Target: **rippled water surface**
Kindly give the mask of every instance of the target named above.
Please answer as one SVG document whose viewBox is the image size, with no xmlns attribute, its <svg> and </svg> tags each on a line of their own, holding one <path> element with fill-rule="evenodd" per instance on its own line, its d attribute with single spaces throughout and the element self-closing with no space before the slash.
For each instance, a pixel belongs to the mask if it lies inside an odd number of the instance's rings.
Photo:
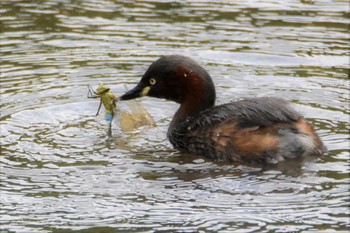
<svg viewBox="0 0 350 233">
<path fill-rule="evenodd" d="M 5 232 L 69 232 L 73 231 L 94 232 L 272 232 L 345 231 L 349 230 L 349 42 L 349 6 L 347 1 L 314 0 L 260 1 L 72 1 L 3 1 L 1 5 L 1 195 L 0 231 Z M 104 116 L 94 117 L 99 101 L 86 98 L 87 84 L 96 85 L 103 82 L 110 85 L 113 93 L 119 95 L 137 82 L 150 63 L 163 54 L 181 54 L 192 57 L 205 67 L 213 77 L 217 88 L 218 104 L 250 96 L 275 96 L 285 98 L 293 102 L 309 121 L 313 122 L 329 151 L 323 158 L 313 161 L 287 163 L 269 167 L 221 163 L 204 159 L 194 155 L 182 155 L 172 148 L 165 136 L 169 122 L 178 105 L 157 99 L 145 98 L 141 101 L 156 121 L 156 128 L 145 127 L 122 133 L 115 123 L 114 138 L 107 140 Z"/>
</svg>

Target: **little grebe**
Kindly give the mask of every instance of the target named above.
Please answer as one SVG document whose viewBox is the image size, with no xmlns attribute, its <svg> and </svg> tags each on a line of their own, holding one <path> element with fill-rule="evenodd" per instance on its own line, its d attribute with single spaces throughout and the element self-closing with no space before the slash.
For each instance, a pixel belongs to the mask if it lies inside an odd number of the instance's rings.
<svg viewBox="0 0 350 233">
<path fill-rule="evenodd" d="M 321 155 L 326 151 L 325 147 L 311 124 L 305 121 L 301 115 L 289 106 L 288 102 L 282 99 L 269 97 L 255 98 L 250 98 L 214 107 L 216 95 L 212 79 L 206 70 L 190 58 L 178 55 L 162 56 L 151 65 L 145 73 L 137 86 L 120 97 L 121 100 L 128 100 L 144 96 L 148 96 L 167 99 L 179 103 L 180 107 L 173 118 L 167 133 L 168 138 L 174 147 L 184 152 L 188 152 L 223 161 L 266 161 L 270 159 L 282 160 L 310 155 Z"/>
</svg>

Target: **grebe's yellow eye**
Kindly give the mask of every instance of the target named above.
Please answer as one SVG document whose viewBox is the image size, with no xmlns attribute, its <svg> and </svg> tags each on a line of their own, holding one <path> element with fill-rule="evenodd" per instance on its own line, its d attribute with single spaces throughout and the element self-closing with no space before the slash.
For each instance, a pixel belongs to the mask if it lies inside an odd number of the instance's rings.
<svg viewBox="0 0 350 233">
<path fill-rule="evenodd" d="M 151 78 L 149 81 L 149 82 L 151 85 L 155 85 L 156 83 L 156 79 L 155 78 Z"/>
</svg>

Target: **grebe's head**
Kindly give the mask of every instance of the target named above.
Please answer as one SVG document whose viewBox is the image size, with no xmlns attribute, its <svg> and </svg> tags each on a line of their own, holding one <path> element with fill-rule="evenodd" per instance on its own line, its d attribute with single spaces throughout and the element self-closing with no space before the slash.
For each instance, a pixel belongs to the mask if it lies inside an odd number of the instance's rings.
<svg viewBox="0 0 350 233">
<path fill-rule="evenodd" d="M 141 79 L 137 86 L 120 97 L 121 100 L 127 100 L 145 96 L 149 96 L 158 98 L 162 98 L 174 101 L 181 104 L 192 105 L 193 107 L 202 109 L 213 106 L 215 101 L 215 88 L 211 78 L 207 71 L 197 63 L 188 57 L 177 55 L 171 55 L 169 56 L 164 56 L 152 63 Z"/>
</svg>

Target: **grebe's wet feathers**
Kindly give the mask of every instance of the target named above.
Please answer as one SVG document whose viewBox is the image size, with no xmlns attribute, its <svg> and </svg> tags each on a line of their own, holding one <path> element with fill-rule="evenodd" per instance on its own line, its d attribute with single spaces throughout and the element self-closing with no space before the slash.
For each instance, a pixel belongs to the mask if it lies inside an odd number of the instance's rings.
<svg viewBox="0 0 350 233">
<path fill-rule="evenodd" d="M 295 122 L 302 116 L 291 107 L 289 102 L 283 99 L 271 97 L 262 97 L 260 98 L 249 98 L 226 104 L 213 107 L 202 112 L 191 126 L 191 128 L 202 127 L 208 127 L 231 118 L 235 118 L 237 126 L 242 127 L 267 126 L 274 123 L 288 123 Z"/>
<path fill-rule="evenodd" d="M 261 133 L 279 125 L 290 125 L 285 130 L 282 126 L 280 131 L 275 132 L 281 137 L 289 136 L 298 132 L 292 124 L 297 122 L 302 116 L 292 108 L 288 101 L 278 98 L 266 97 L 260 98 L 249 98 L 226 104 L 212 107 L 202 112 L 195 118 L 189 118 L 181 124 L 177 131 L 168 135 L 169 138 L 176 147 L 196 153 L 201 154 L 205 154 L 210 157 L 224 161 L 239 161 L 264 160 L 268 158 L 275 158 L 276 151 L 270 149 L 276 142 L 275 134 L 268 137 L 264 136 L 260 137 Z M 290 148 L 303 148 L 304 145 L 302 141 L 298 140 L 293 145 L 289 145 Z M 257 145 L 241 143 L 241 140 L 246 140 L 249 138 Z M 255 146 L 246 152 L 242 152 L 240 147 L 248 147 Z M 282 154 L 280 160 L 286 158 Z M 259 158 L 262 153 L 263 157 Z M 299 154 L 304 152 L 301 150 Z"/>
</svg>

